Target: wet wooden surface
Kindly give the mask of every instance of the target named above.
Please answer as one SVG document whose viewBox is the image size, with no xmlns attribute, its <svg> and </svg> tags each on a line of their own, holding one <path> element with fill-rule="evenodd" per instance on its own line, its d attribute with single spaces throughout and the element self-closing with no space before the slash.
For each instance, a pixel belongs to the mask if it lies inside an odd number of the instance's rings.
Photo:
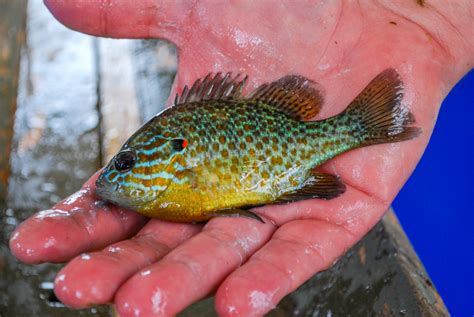
<svg viewBox="0 0 474 317">
<path fill-rule="evenodd" d="M 15 117 L 11 164 L 2 156 L 0 171 L 9 181 L 9 193 L 4 203 L 0 202 L 1 221 L 0 248 L 0 317 L 21 316 L 110 316 L 113 312 L 106 306 L 83 310 L 70 310 L 57 301 L 52 291 L 54 275 L 61 266 L 46 264 L 36 266 L 22 265 L 8 251 L 8 237 L 17 224 L 37 210 L 47 208 L 75 190 L 119 147 L 121 143 L 138 125 L 163 108 L 176 70 L 176 51 L 170 44 L 156 40 L 142 41 L 97 39 L 68 30 L 53 19 L 40 0 L 30 0 L 28 6 L 28 40 L 22 56 L 19 49 L 23 35 L 21 20 L 25 13 L 21 6 L 25 1 L 0 1 L 0 28 L 6 23 L 17 25 L 7 33 L 0 29 L 0 43 L 8 42 L 9 62 L 0 65 L 0 89 L 7 89 L 0 96 L 0 153 L 6 153 L 12 130 L 12 118 Z M 371 232 L 330 269 L 314 276 L 296 291 L 286 297 L 268 316 L 448 316 L 448 312 L 392 212 L 390 212 Z M 180 316 L 215 316 L 212 297 L 194 305 L 183 312 Z M 19 88 L 14 85 L 20 56 L 21 60 Z M 0 45 L 0 63 L 4 63 L 5 48 Z M 13 12 L 5 9 L 16 6 Z M 20 18 L 17 22 L 10 14 Z M 13 108 L 18 99 L 18 109 Z"/>
<path fill-rule="evenodd" d="M 27 32 L 27 41 L 22 54 L 18 89 L 10 92 L 17 101 L 17 111 L 10 114 L 16 116 L 12 146 L 8 193 L 5 205 L 0 206 L 1 223 L 0 242 L 0 316 L 79 316 L 108 313 L 108 308 L 80 311 L 73 311 L 60 305 L 54 298 L 52 290 L 54 277 L 61 265 L 44 264 L 36 266 L 20 264 L 10 253 L 8 246 L 8 239 L 15 226 L 36 211 L 48 208 L 62 198 L 80 188 L 81 184 L 95 171 L 100 167 L 99 155 L 100 151 L 98 144 L 100 139 L 98 128 L 97 89 L 98 78 L 94 52 L 94 38 L 68 30 L 53 19 L 40 0 L 29 0 L 28 5 Z M 0 7 L 0 15 L 6 12 Z"/>
<path fill-rule="evenodd" d="M 11 145 L 13 121 L 16 107 L 16 96 L 21 50 L 25 37 L 26 5 L 26 0 L 11 1 L 7 0 L 0 0 L 0 99 L 0 203 L 5 199 L 9 170 L 9 161 Z"/>
</svg>

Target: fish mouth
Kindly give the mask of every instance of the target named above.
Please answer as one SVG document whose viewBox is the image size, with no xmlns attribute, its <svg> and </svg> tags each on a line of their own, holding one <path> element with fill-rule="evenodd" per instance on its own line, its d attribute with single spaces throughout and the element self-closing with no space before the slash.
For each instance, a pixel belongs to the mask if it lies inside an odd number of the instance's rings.
<svg viewBox="0 0 474 317">
<path fill-rule="evenodd" d="M 103 175 L 100 175 L 95 184 L 96 185 L 95 192 L 95 193 L 100 199 L 119 205 L 123 206 L 122 202 L 118 201 L 118 191 L 117 193 L 118 188 L 118 184 L 114 184 L 107 181 Z"/>
<path fill-rule="evenodd" d="M 118 184 L 114 184 L 107 181 L 103 174 L 101 175 L 100 175 L 96 181 L 95 186 L 96 184 L 95 192 L 100 198 L 108 200 L 107 199 L 108 197 L 115 193 L 118 189 Z"/>
<path fill-rule="evenodd" d="M 121 207 L 129 209 L 134 210 L 137 208 L 138 203 L 135 204 L 130 198 L 124 197 L 119 194 L 116 190 L 111 190 L 111 188 L 109 187 L 101 187 L 97 186 L 95 190 L 95 194 L 102 200 L 106 201 L 115 205 Z M 113 186 L 113 189 L 118 188 L 118 186 Z"/>
<path fill-rule="evenodd" d="M 125 193 L 120 191 L 120 185 L 117 183 L 112 183 L 108 181 L 102 174 L 96 181 L 95 194 L 101 199 L 114 204 L 118 206 L 133 210 L 139 209 L 143 204 L 149 202 L 155 198 L 149 195 L 145 195 L 140 197 L 130 197 Z"/>
<path fill-rule="evenodd" d="M 102 187 L 96 186 L 95 193 L 99 198 L 107 201 L 111 201 L 110 198 L 114 193 L 113 191 L 110 191 L 104 187 Z"/>
</svg>

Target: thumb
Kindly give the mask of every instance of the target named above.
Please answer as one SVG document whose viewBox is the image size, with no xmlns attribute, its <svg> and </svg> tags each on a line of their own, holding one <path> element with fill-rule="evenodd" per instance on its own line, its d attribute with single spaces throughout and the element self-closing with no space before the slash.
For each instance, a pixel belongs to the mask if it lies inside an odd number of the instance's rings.
<svg viewBox="0 0 474 317">
<path fill-rule="evenodd" d="M 192 2 L 180 2 L 160 0 L 151 0 L 135 1 L 127 0 L 123 1 L 111 0 L 91 0 L 87 1 L 73 0 L 44 0 L 45 4 L 54 16 L 62 23 L 69 28 L 92 35 L 119 38 L 163 38 L 178 44 L 179 40 L 179 32 L 181 23 L 187 18 L 186 12 L 190 12 L 192 7 Z"/>
</svg>

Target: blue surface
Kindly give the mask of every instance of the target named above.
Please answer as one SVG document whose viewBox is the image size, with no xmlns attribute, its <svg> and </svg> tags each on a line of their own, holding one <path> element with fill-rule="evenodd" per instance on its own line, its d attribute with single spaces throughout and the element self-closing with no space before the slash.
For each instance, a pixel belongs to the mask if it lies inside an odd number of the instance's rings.
<svg viewBox="0 0 474 317">
<path fill-rule="evenodd" d="M 415 171 L 394 202 L 394 208 L 405 230 L 438 290 L 452 316 L 474 316 L 474 166 L 474 71 L 472 71 L 457 84 L 444 101 L 431 140 L 423 157 Z"/>
</svg>

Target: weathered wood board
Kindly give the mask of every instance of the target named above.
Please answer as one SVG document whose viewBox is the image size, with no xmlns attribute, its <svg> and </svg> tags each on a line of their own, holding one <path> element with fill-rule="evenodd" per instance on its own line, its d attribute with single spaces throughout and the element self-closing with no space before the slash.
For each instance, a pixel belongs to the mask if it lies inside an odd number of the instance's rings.
<svg viewBox="0 0 474 317">
<path fill-rule="evenodd" d="M 0 203 L 4 202 L 6 196 L 8 179 L 10 169 L 9 165 L 14 115 L 16 109 L 17 87 L 21 50 L 23 46 L 25 38 L 26 4 L 26 0 L 13 1 L 5 0 L 0 0 Z"/>
<path fill-rule="evenodd" d="M 140 125 L 140 119 L 138 111 L 138 103 L 135 88 L 132 66 L 132 57 L 130 48 L 132 40 L 97 39 L 98 49 L 100 80 L 99 86 L 100 102 L 100 109 L 102 121 L 101 127 L 103 142 L 102 141 L 103 166 L 109 161 L 126 140 Z"/>
<path fill-rule="evenodd" d="M 28 5 L 27 42 L 21 55 L 21 65 L 18 91 L 14 85 L 10 85 L 7 92 L 12 100 L 18 100 L 17 112 L 10 108 L 8 115 L 16 117 L 11 157 L 11 168 L 7 204 L 0 204 L 0 317 L 27 316 L 77 316 L 92 315 L 99 310 L 74 311 L 59 305 L 54 299 L 52 290 L 54 277 L 60 266 L 45 264 L 36 266 L 24 265 L 12 256 L 8 247 L 9 236 L 18 223 L 40 209 L 45 209 L 79 188 L 82 184 L 99 166 L 99 135 L 98 131 L 97 92 L 98 77 L 94 54 L 93 38 L 69 30 L 53 19 L 41 0 L 29 0 Z M 0 1 L 0 24 L 4 22 L 3 14 L 9 15 L 8 19 L 26 15 L 25 7 L 18 6 L 26 1 Z M 19 29 L 12 28 L 7 35 L 13 38 L 24 36 Z M 0 41 L 4 40 L 6 33 L 0 32 Z M 17 7 L 14 11 L 5 10 L 8 6 Z M 19 51 L 15 50 L 16 59 L 20 59 Z M 109 310 L 101 308 L 102 315 Z M 6 148 L 1 144 L 0 153 Z M 13 74 L 10 82 L 17 78 Z"/>
</svg>

